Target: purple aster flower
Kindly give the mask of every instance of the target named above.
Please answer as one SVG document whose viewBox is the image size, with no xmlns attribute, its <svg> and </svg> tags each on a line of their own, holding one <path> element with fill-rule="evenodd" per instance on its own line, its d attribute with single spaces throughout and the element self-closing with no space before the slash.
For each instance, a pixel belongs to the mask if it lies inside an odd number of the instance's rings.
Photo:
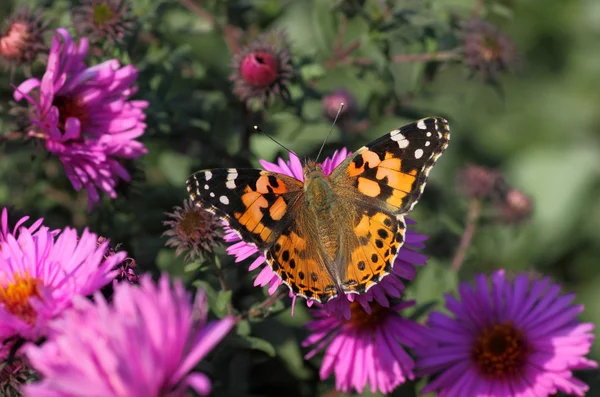
<svg viewBox="0 0 600 397">
<path fill-rule="evenodd" d="M 401 279 L 413 280 L 416 271 L 415 266 L 421 266 L 426 263 L 427 257 L 413 249 L 422 248 L 427 237 L 408 229 L 405 236 L 405 242 L 395 260 L 392 273 L 384 278 L 376 285 L 363 294 L 348 294 L 329 301 L 324 306 L 328 312 L 341 314 L 348 319 L 350 315 L 350 302 L 358 302 L 368 313 L 370 304 L 373 300 L 386 307 L 390 306 L 389 298 L 399 298 L 406 287 Z M 233 244 L 227 248 L 228 254 L 236 256 L 235 262 L 239 262 L 259 252 L 259 254 L 249 267 L 250 272 L 265 264 L 265 257 L 253 246 L 241 240 L 237 234 L 229 228 L 225 227 L 226 234 L 224 240 Z M 286 162 L 280 157 L 276 164 L 261 160 L 259 161 L 265 170 L 281 173 L 303 180 L 303 165 L 295 154 L 290 154 L 290 160 Z M 268 292 L 272 295 L 283 282 L 275 272 L 268 266 L 264 266 L 254 281 L 255 286 L 268 286 Z M 321 165 L 325 175 L 329 175 L 350 153 L 344 148 L 324 160 Z M 407 224 L 414 224 L 413 220 L 405 219 Z M 314 301 L 308 300 L 307 303 L 310 308 Z"/>
<path fill-rule="evenodd" d="M 474 287 L 465 282 L 459 286 L 459 300 L 451 296 L 446 296 L 446 307 L 451 314 L 431 312 L 427 324 L 430 330 L 426 335 L 424 344 L 416 349 L 419 372 L 423 375 L 437 375 L 423 390 L 424 393 L 437 392 L 439 397 L 470 396 L 494 396 L 499 397 L 522 396 L 548 396 L 560 392 L 583 396 L 589 387 L 573 376 L 572 370 L 597 368 L 597 363 L 584 357 L 590 350 L 594 337 L 592 332 L 594 325 L 590 323 L 581 323 L 575 318 L 583 309 L 583 305 L 573 305 L 574 294 L 560 295 L 560 286 L 552 283 L 548 277 L 533 281 L 529 275 L 521 275 L 509 281 L 502 270 L 491 275 L 491 283 L 485 275 L 476 276 Z"/>
<path fill-rule="evenodd" d="M 27 80 L 15 89 L 14 97 L 18 102 L 25 97 L 34 108 L 29 135 L 44 140 L 46 149 L 60 159 L 75 190 L 86 189 L 90 208 L 100 200 L 98 188 L 114 199 L 117 195 L 115 188 L 120 179 L 128 182 L 131 178 L 121 161 L 138 157 L 148 152 L 143 144 L 134 140 L 143 134 L 146 126 L 143 122 L 145 116 L 142 110 L 149 104 L 145 101 L 128 100 L 137 90 L 131 87 L 137 77 L 137 69 L 131 65 L 122 67 L 116 58 L 88 68 L 83 60 L 88 50 L 88 42 L 84 37 L 77 45 L 65 29 L 60 28 L 53 39 L 46 71 L 41 81 L 35 78 Z"/>
<path fill-rule="evenodd" d="M 33 367 L 41 373 L 42 381 L 25 387 L 26 396 L 89 396 L 92 389 L 95 396 L 122 396 L 137 397 L 158 396 L 171 397 L 187 395 L 186 391 L 189 386 L 201 395 L 210 394 L 211 384 L 206 375 L 196 372 L 190 373 L 198 362 L 222 340 L 236 322 L 232 316 L 207 324 L 208 307 L 204 292 L 197 293 L 193 303 L 181 282 L 177 281 L 170 287 L 168 276 L 164 275 L 156 286 L 148 275 L 141 277 L 139 286 L 123 283 L 116 286 L 112 304 L 108 304 L 101 294 L 94 294 L 95 303 L 83 298 L 75 300 L 73 309 L 51 325 L 53 331 L 47 341 L 39 347 L 31 344 L 23 348 Z"/>
<path fill-rule="evenodd" d="M 2 235 L 0 241 L 0 339 L 18 336 L 28 339 L 35 339 L 46 334 L 48 322 L 60 315 L 69 307 L 74 296 L 91 294 L 112 281 L 118 273 L 112 269 L 126 257 L 125 252 L 119 252 L 107 258 L 103 257 L 108 247 L 108 241 L 97 246 L 97 236 L 86 229 L 80 237 L 74 229 L 67 228 L 62 231 L 51 231 L 38 221 L 28 228 L 21 227 L 17 235 L 8 231 L 6 209 L 2 214 Z M 17 224 L 22 224 L 25 219 L 21 219 Z"/>
<path fill-rule="evenodd" d="M 303 342 L 303 346 L 314 346 L 306 356 L 307 360 L 326 347 L 325 355 L 320 370 L 320 377 L 323 381 L 334 372 L 337 390 L 348 393 L 354 389 L 361 394 L 368 383 L 372 392 L 389 393 L 408 379 L 414 379 L 414 361 L 402 346 L 413 347 L 422 344 L 425 327 L 401 316 L 398 311 L 414 305 L 414 301 L 402 302 L 389 308 L 376 304 L 372 305 L 370 314 L 366 313 L 360 304 L 355 302 L 351 304 L 351 315 L 348 320 L 329 315 L 326 310 L 321 308 L 311 311 L 316 319 L 305 325 L 313 333 Z"/>
</svg>

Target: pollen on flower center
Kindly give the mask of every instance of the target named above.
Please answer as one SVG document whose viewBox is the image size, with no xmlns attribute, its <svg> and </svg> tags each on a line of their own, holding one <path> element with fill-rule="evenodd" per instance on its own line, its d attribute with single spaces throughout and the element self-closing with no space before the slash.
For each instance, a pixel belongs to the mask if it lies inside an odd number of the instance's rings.
<svg viewBox="0 0 600 397">
<path fill-rule="evenodd" d="M 83 105 L 80 99 L 63 96 L 55 96 L 53 103 L 53 105 L 57 107 L 59 111 L 59 127 L 64 131 L 67 119 L 71 117 L 78 118 L 82 127 L 88 119 L 87 111 Z"/>
<path fill-rule="evenodd" d="M 5 310 L 28 323 L 33 324 L 37 315 L 30 303 L 30 297 L 41 298 L 40 287 L 42 284 L 40 279 L 30 277 L 26 274 L 25 276 L 15 275 L 13 281 L 0 287 L 0 304 Z"/>
<path fill-rule="evenodd" d="M 95 25 L 100 27 L 111 21 L 116 15 L 110 8 L 106 3 L 96 5 L 93 9 L 93 22 Z"/>
<path fill-rule="evenodd" d="M 476 340 L 471 352 L 472 357 L 481 372 L 486 376 L 497 378 L 516 374 L 521 371 L 528 353 L 528 347 L 521 331 L 520 331 L 513 326 L 512 322 L 509 321 L 503 324 L 497 324 L 491 327 L 484 329 Z"/>
<path fill-rule="evenodd" d="M 349 321 L 349 324 L 354 327 L 374 327 L 378 325 L 389 315 L 390 311 L 388 308 L 384 307 L 377 303 L 372 303 L 370 307 L 371 307 L 371 314 L 368 314 L 361 305 L 361 304 L 355 301 L 350 303 L 351 317 Z"/>
</svg>

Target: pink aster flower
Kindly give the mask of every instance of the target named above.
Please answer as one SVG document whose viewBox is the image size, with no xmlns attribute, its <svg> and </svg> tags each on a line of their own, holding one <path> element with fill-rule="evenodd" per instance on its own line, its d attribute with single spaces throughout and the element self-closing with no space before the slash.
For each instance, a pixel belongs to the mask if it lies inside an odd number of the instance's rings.
<svg viewBox="0 0 600 397">
<path fill-rule="evenodd" d="M 86 189 L 90 208 L 100 200 L 98 188 L 114 199 L 117 195 L 115 188 L 119 180 L 130 181 L 130 175 L 122 164 L 123 160 L 136 158 L 148 152 L 143 144 L 135 140 L 143 134 L 146 126 L 143 122 L 145 116 L 142 110 L 149 104 L 145 101 L 128 100 L 137 90 L 131 87 L 137 77 L 137 70 L 133 65 L 122 67 L 116 58 L 88 68 L 83 60 L 88 50 L 88 42 L 84 37 L 77 45 L 66 30 L 61 28 L 53 39 L 46 71 L 41 81 L 35 78 L 24 81 L 15 91 L 14 97 L 18 102 L 25 97 L 33 106 L 32 126 L 29 135 L 43 140 L 48 151 L 59 158 L 75 190 Z"/>
<path fill-rule="evenodd" d="M 426 263 L 427 257 L 413 249 L 423 248 L 427 237 L 411 230 L 406 230 L 405 241 L 395 261 L 392 273 L 381 280 L 379 284 L 373 287 L 363 294 L 348 294 L 334 299 L 324 305 L 324 309 L 331 313 L 334 312 L 342 315 L 348 319 L 350 318 L 350 302 L 357 302 L 368 312 L 373 301 L 386 307 L 390 306 L 389 298 L 398 298 L 405 289 L 402 279 L 412 280 L 416 272 L 415 266 L 421 266 Z M 233 244 L 227 248 L 228 254 L 235 256 L 236 263 L 244 260 L 255 254 L 259 254 L 249 267 L 250 272 L 265 264 L 265 257 L 253 246 L 241 240 L 239 236 L 230 229 L 226 227 L 225 241 Z M 271 163 L 260 159 L 261 164 L 266 170 L 285 174 L 303 181 L 303 168 L 302 164 L 296 155 L 290 153 L 290 160 L 286 162 L 279 157 L 277 164 Z M 263 266 L 253 285 L 263 287 L 268 285 L 268 292 L 272 295 L 283 283 L 277 274 L 268 266 Z M 331 157 L 324 160 L 321 165 L 325 175 L 329 175 L 350 153 L 345 148 L 335 152 Z M 412 220 L 406 219 L 406 224 L 415 224 Z M 314 301 L 308 299 L 307 303 L 310 307 Z"/>
<path fill-rule="evenodd" d="M 111 282 L 118 273 L 112 269 L 126 257 L 125 251 L 103 258 L 108 248 L 108 242 L 98 245 L 96 235 L 86 230 L 79 237 L 75 229 L 67 228 L 62 231 L 51 231 L 38 221 L 28 228 L 21 226 L 17 234 L 10 233 L 7 224 L 6 210 L 2 212 L 2 233 L 0 241 L 0 340 L 16 336 L 28 339 L 36 339 L 46 334 L 48 322 L 59 316 L 69 307 L 74 296 L 91 294 Z M 24 219 L 20 219 L 19 224 L 23 223 Z"/>
<path fill-rule="evenodd" d="M 202 396 L 211 392 L 211 383 L 207 376 L 198 372 L 191 372 L 198 362 L 222 340 L 236 322 L 232 316 L 207 324 L 208 307 L 204 292 L 197 293 L 193 303 L 181 282 L 177 281 L 170 287 L 169 279 L 165 274 L 156 285 L 149 276 L 143 276 L 139 286 L 123 283 L 116 286 L 112 304 L 108 304 L 100 293 L 95 294 L 93 303 L 84 298 L 76 299 L 73 310 L 69 310 L 63 317 L 52 324 L 52 332 L 47 342 L 40 346 L 30 345 L 23 348 L 33 367 L 41 373 L 42 381 L 25 387 L 25 394 L 30 397 L 43 396 L 69 397 L 88 396 L 167 397 L 185 396 L 189 386 Z"/>
<path fill-rule="evenodd" d="M 398 311 L 414 305 L 414 301 L 402 302 L 389 308 L 377 304 L 373 305 L 368 315 L 357 302 L 351 304 L 351 317 L 347 320 L 332 316 L 321 308 L 312 311 L 315 319 L 305 325 L 313 333 L 302 343 L 304 347 L 313 345 L 313 349 L 306 355 L 306 359 L 313 357 L 316 353 L 326 347 L 325 355 L 320 370 L 320 378 L 324 380 L 334 373 L 337 390 L 348 393 L 354 389 L 361 394 L 368 383 L 372 392 L 389 393 L 408 379 L 414 379 L 414 362 L 403 346 L 414 347 L 422 343 L 424 326 L 402 317 Z"/>
<path fill-rule="evenodd" d="M 583 396 L 588 389 L 587 385 L 574 377 L 572 370 L 597 368 L 597 363 L 584 357 L 590 350 L 594 337 L 592 332 L 594 325 L 590 323 L 581 323 L 575 318 L 583 309 L 583 305 L 573 305 L 574 294 L 560 294 L 560 286 L 552 283 L 548 277 L 533 281 L 529 275 L 521 275 L 509 281 L 502 270 L 491 275 L 491 282 L 483 275 L 476 276 L 474 287 L 465 282 L 459 286 L 459 300 L 451 296 L 446 296 L 446 307 L 451 314 L 431 312 L 427 324 L 430 329 L 422 346 L 416 349 L 420 374 L 437 376 L 423 389 L 423 393 L 436 392 L 439 397 L 470 396 L 493 396 L 500 397 L 523 396 L 549 396 L 559 392 L 571 395 Z"/>
</svg>

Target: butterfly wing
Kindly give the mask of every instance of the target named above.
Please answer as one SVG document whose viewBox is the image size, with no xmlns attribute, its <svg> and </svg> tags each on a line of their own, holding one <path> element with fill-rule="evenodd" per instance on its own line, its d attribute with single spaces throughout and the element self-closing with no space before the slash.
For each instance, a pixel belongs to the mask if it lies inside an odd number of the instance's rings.
<svg viewBox="0 0 600 397">
<path fill-rule="evenodd" d="M 187 188 L 194 205 L 214 213 L 226 222 L 245 242 L 253 245 L 265 255 L 266 261 L 271 268 L 296 295 L 324 302 L 338 295 L 337 290 L 325 266 L 318 245 L 314 243 L 319 237 L 308 217 L 302 182 L 286 175 L 255 169 L 212 169 L 195 172 L 187 181 Z"/>
<path fill-rule="evenodd" d="M 450 136 L 448 123 L 445 119 L 437 117 L 423 119 L 395 130 L 360 149 L 341 163 L 332 173 L 330 177 L 332 188 L 346 198 L 350 192 L 355 200 L 368 203 L 375 208 L 381 208 L 397 215 L 404 214 L 410 211 L 418 201 L 426 184 L 429 172 L 437 160 L 448 146 Z"/>
<path fill-rule="evenodd" d="M 246 242 L 252 244 L 262 251 L 270 247 L 288 225 L 293 222 L 293 208 L 303 201 L 303 183 L 296 179 L 285 175 L 257 169 L 212 169 L 195 172 L 187 181 L 187 189 L 190 196 L 195 205 L 215 214 L 225 221 Z"/>
<path fill-rule="evenodd" d="M 393 264 L 404 241 L 405 225 L 403 215 L 410 211 L 418 201 L 426 184 L 429 172 L 448 145 L 450 136 L 448 122 L 444 118 L 433 117 L 423 119 L 395 130 L 360 149 L 344 161 L 332 172 L 330 179 L 336 202 L 340 203 L 340 211 L 348 211 L 353 213 L 345 229 L 354 231 L 346 236 L 341 247 L 335 273 L 343 275 L 344 281 L 341 286 L 346 293 L 363 293 L 392 271 Z"/>
</svg>

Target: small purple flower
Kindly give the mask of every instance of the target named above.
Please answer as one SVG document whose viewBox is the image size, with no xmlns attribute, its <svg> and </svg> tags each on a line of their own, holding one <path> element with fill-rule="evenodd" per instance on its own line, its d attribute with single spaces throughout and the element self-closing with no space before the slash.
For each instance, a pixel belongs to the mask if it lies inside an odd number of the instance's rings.
<svg viewBox="0 0 600 397">
<path fill-rule="evenodd" d="M 580 323 L 576 318 L 583 309 L 583 305 L 573 305 L 574 294 L 560 295 L 560 286 L 552 283 L 548 277 L 533 281 L 529 275 L 521 275 L 509 281 L 502 270 L 491 275 L 491 283 L 485 275 L 476 276 L 474 288 L 468 283 L 462 283 L 459 287 L 459 300 L 451 296 L 446 296 L 446 307 L 450 313 L 431 312 L 427 324 L 430 329 L 422 346 L 415 349 L 419 371 L 422 375 L 437 375 L 423 390 L 424 393 L 436 392 L 439 397 L 470 396 L 476 397 L 491 396 L 501 397 L 520 396 L 549 396 L 560 392 L 583 396 L 588 389 L 587 385 L 574 377 L 572 371 L 597 368 L 597 363 L 584 357 L 589 351 L 594 339 L 592 323 Z"/>
<path fill-rule="evenodd" d="M 388 394 L 408 379 L 414 379 L 414 362 L 403 346 L 414 347 L 422 343 L 425 327 L 400 315 L 397 311 L 414 306 L 414 302 L 404 302 L 388 308 L 377 304 L 373 304 L 370 315 L 366 313 L 358 303 L 351 303 L 351 317 L 347 320 L 332 316 L 320 308 L 312 312 L 316 319 L 305 325 L 312 333 L 301 345 L 314 347 L 306 356 L 307 360 L 327 346 L 320 370 L 320 378 L 324 380 L 334 373 L 337 390 L 348 393 L 354 389 L 361 394 L 368 384 L 372 393 L 379 392 Z"/>
<path fill-rule="evenodd" d="M 24 81 L 15 91 L 14 98 L 18 101 L 26 97 L 35 110 L 29 135 L 44 140 L 46 149 L 59 158 L 75 190 L 86 189 L 90 208 L 100 200 L 98 188 L 114 199 L 117 195 L 115 188 L 119 180 L 129 181 L 131 177 L 121 161 L 138 157 L 148 152 L 143 144 L 135 140 L 145 132 L 143 109 L 149 104 L 145 101 L 128 100 L 137 90 L 131 87 L 137 77 L 137 70 L 133 65 L 122 67 L 116 58 L 88 68 L 83 60 L 88 50 L 88 42 L 84 37 L 77 45 L 66 30 L 61 28 L 53 39 L 46 71 L 41 81 L 35 78 Z"/>
<path fill-rule="evenodd" d="M 336 312 L 350 319 L 350 302 L 356 302 L 369 313 L 370 303 L 374 301 L 386 307 L 390 306 L 389 298 L 399 298 L 406 287 L 401 279 L 413 280 L 416 271 L 415 266 L 421 266 L 426 263 L 427 257 L 419 252 L 414 251 L 414 248 L 424 248 L 423 242 L 428 237 L 407 229 L 405 237 L 405 243 L 399 252 L 394 265 L 392 273 L 383 279 L 378 285 L 374 286 L 364 294 L 348 294 L 343 297 L 335 298 L 323 306 L 330 313 Z M 236 256 L 235 262 L 239 262 L 259 252 L 259 255 L 249 267 L 250 271 L 255 270 L 265 263 L 265 257 L 253 246 L 241 240 L 239 236 L 226 226 L 225 241 L 233 244 L 227 248 L 228 254 Z M 261 160 L 259 161 L 265 170 L 281 173 L 303 180 L 303 167 L 297 156 L 290 154 L 290 160 L 286 162 L 279 158 L 276 164 Z M 268 266 L 264 266 L 254 281 L 254 285 L 263 287 L 269 285 L 268 292 L 272 295 L 283 282 L 275 272 Z M 326 158 L 321 165 L 326 176 L 350 154 L 345 148 L 333 153 L 332 158 Z M 412 220 L 406 219 L 407 224 L 414 224 Z M 307 303 L 310 307 L 314 301 L 308 300 Z"/>
<path fill-rule="evenodd" d="M 156 285 L 147 275 L 140 278 L 140 286 L 123 283 L 116 285 L 112 304 L 108 304 L 101 294 L 95 294 L 93 303 L 83 297 L 74 301 L 74 308 L 52 324 L 52 332 L 46 342 L 39 347 L 31 344 L 23 348 L 33 367 L 41 373 L 43 381 L 25 386 L 26 396 L 89 396 L 92 389 L 96 396 L 124 396 L 135 397 L 158 396 L 173 397 L 187 395 L 186 391 L 189 386 L 202 396 L 211 392 L 211 383 L 207 376 L 198 372 L 192 372 L 197 363 L 207 355 L 225 336 L 235 324 L 234 317 L 227 317 L 222 320 L 207 323 L 208 308 L 205 293 L 198 291 L 194 303 L 180 281 L 176 281 L 172 288 L 165 274 Z"/>
<path fill-rule="evenodd" d="M 5 209 L 2 214 L 2 232 L 0 240 L 0 340 L 16 336 L 34 340 L 46 334 L 48 322 L 62 314 L 70 306 L 74 296 L 91 294 L 111 282 L 118 273 L 112 269 L 126 257 L 125 252 L 118 252 L 108 258 L 103 257 L 108 247 L 108 241 L 97 246 L 97 236 L 85 230 L 80 237 L 74 229 L 67 228 L 62 231 L 51 231 L 38 221 L 28 228 L 22 226 L 17 233 L 10 233 L 7 223 L 7 214 Z M 17 222 L 19 226 L 24 222 L 24 218 Z"/>
</svg>

